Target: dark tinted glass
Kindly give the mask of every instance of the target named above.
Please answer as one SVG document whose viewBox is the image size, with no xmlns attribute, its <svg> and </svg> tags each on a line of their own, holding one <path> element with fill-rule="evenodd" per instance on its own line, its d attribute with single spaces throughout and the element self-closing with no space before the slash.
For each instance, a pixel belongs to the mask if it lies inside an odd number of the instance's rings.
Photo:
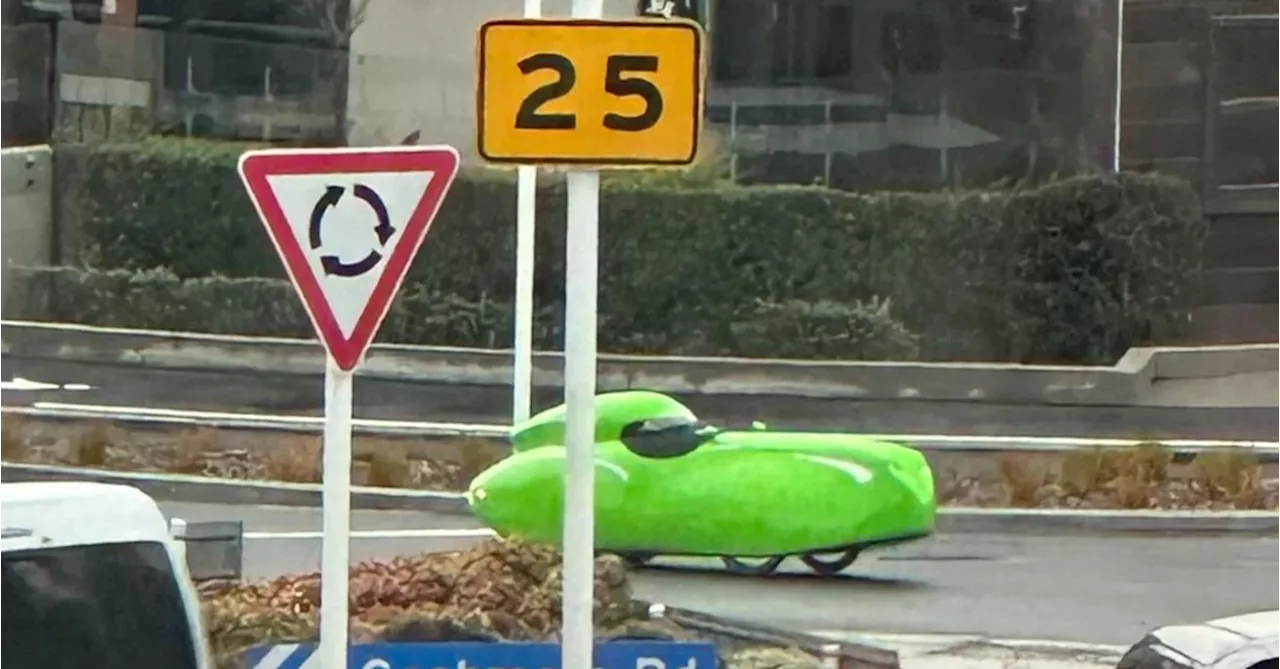
<svg viewBox="0 0 1280 669">
<path fill-rule="evenodd" d="M 149 543 L 103 544 L 5 553 L 3 557 L 2 611 L 2 653 L 13 669 L 138 669 L 196 669 L 196 656 L 176 579 L 161 544 Z"/>
<path fill-rule="evenodd" d="M 633 452 L 644 457 L 655 458 L 667 458 L 678 457 L 691 452 L 704 443 L 714 438 L 714 431 L 702 432 L 697 422 L 686 416 L 672 416 L 633 422 L 624 427 L 621 434 L 621 440 L 626 447 Z"/>
</svg>

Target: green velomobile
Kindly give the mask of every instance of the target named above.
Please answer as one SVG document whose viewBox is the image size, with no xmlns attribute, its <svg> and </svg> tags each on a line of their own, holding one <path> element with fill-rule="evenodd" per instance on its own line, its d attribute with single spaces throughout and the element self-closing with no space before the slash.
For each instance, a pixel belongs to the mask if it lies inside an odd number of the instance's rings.
<svg viewBox="0 0 1280 669">
<path fill-rule="evenodd" d="M 796 555 L 821 574 L 838 571 L 852 562 L 863 548 L 925 537 L 932 531 L 936 504 L 931 470 L 921 452 L 906 446 L 847 434 L 768 431 L 761 426 L 742 432 L 699 425 L 693 412 L 671 397 L 645 390 L 599 394 L 596 404 L 596 548 L 641 560 L 657 555 L 720 555 L 733 570 L 772 572 L 785 556 Z M 512 428 L 513 454 L 476 476 L 467 494 L 474 513 L 498 533 L 558 544 L 562 535 L 564 405 L 543 412 Z M 737 558 L 765 557 L 763 564 L 750 567 Z M 840 552 L 833 562 L 822 557 Z"/>
</svg>

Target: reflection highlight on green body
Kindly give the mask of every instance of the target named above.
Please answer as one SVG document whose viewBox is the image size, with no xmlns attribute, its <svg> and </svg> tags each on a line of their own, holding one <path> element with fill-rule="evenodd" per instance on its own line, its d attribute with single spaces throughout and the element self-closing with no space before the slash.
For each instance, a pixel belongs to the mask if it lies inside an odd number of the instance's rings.
<svg viewBox="0 0 1280 669">
<path fill-rule="evenodd" d="M 596 544 L 599 551 L 618 553 L 640 560 L 656 555 L 724 555 L 730 568 L 751 570 L 736 558 L 769 557 L 756 571 L 771 571 L 785 555 L 799 555 L 817 571 L 826 573 L 848 565 L 863 548 L 919 538 L 932 532 L 936 504 L 931 471 L 921 452 L 907 446 L 845 434 L 774 432 L 759 427 L 738 432 L 699 425 L 693 413 L 673 398 L 649 391 L 627 391 L 598 395 L 595 456 Z M 512 428 L 513 454 L 475 477 L 467 496 L 476 515 L 498 533 L 558 544 L 561 538 L 564 458 L 564 406 L 558 406 Z M 825 561 L 819 555 L 841 553 L 834 563 Z"/>
</svg>

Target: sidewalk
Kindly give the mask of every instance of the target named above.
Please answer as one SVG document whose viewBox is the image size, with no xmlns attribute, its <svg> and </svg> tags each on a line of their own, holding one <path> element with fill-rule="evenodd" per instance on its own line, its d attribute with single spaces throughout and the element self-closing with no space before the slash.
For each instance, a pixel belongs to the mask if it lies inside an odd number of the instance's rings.
<svg viewBox="0 0 1280 669">
<path fill-rule="evenodd" d="M 1122 647 L 1032 640 L 1028 641 L 987 639 L 979 636 L 944 635 L 857 634 L 824 631 L 814 633 L 841 641 L 862 642 L 898 651 L 902 669 L 1113 669 L 1126 649 Z"/>
</svg>

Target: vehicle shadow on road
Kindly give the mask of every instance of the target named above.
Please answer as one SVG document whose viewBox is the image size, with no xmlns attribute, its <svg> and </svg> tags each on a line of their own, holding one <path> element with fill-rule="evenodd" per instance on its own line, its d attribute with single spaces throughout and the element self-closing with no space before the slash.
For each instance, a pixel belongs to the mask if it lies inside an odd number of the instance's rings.
<svg viewBox="0 0 1280 669">
<path fill-rule="evenodd" d="M 831 575 L 822 575 L 810 572 L 799 571 L 804 568 L 797 565 L 793 568 L 784 567 L 778 571 L 770 574 L 734 573 L 719 565 L 649 564 L 632 570 L 638 573 L 658 575 L 696 575 L 700 578 L 731 579 L 744 579 L 777 583 L 838 583 L 861 588 L 895 590 L 909 590 L 927 588 L 928 584 L 922 581 L 857 573 L 853 566 L 849 571 Z"/>
</svg>

